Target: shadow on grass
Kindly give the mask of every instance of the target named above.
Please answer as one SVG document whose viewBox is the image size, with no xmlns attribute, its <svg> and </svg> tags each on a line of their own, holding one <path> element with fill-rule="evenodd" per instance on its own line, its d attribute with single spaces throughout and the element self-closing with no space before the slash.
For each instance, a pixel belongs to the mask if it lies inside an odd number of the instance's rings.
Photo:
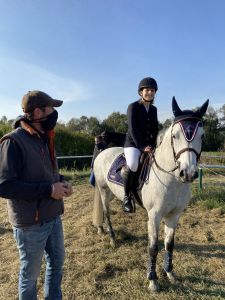
<svg viewBox="0 0 225 300">
<path fill-rule="evenodd" d="M 175 243 L 174 250 L 178 252 L 191 253 L 194 255 L 212 258 L 212 257 L 217 258 L 221 258 L 225 259 L 225 245 L 219 244 L 212 244 L 204 245 L 180 243 Z M 145 243 L 147 248 L 148 244 L 148 236 L 145 234 L 139 235 L 135 235 L 129 232 L 122 229 L 120 229 L 115 231 L 117 248 L 123 245 L 131 245 L 136 242 L 140 241 Z M 164 242 L 163 240 L 159 240 L 158 244 L 159 248 L 159 251 L 164 251 Z"/>
<path fill-rule="evenodd" d="M 172 284 L 166 279 L 160 279 L 159 282 L 160 290 L 161 292 L 165 292 L 169 291 L 174 292 L 178 294 L 188 295 L 191 294 L 192 298 L 194 294 L 198 300 L 197 296 L 201 296 L 199 297 L 205 296 L 210 297 L 208 296 L 225 298 L 225 290 L 224 292 L 225 283 L 212 280 L 211 280 L 207 278 L 196 276 L 186 276 L 181 278 L 180 278 L 177 284 Z M 192 286 L 195 284 L 204 284 L 204 288 L 202 289 L 197 289 Z M 210 290 L 210 286 L 212 287 Z M 182 282 L 185 281 L 185 283 Z"/>
<path fill-rule="evenodd" d="M 121 267 L 113 265 L 109 263 L 105 266 L 104 270 L 102 270 L 102 272 L 95 277 L 95 280 L 101 280 L 110 279 L 116 276 L 117 273 L 120 273 L 128 271 L 126 270 Z"/>
<path fill-rule="evenodd" d="M 140 241 L 146 242 L 146 247 L 148 243 L 148 238 L 146 234 L 139 235 L 135 235 L 122 229 L 115 231 L 116 237 L 116 242 L 118 247 L 124 245 L 134 244 L 132 243 Z"/>
<path fill-rule="evenodd" d="M 94 279 L 95 285 L 96 290 L 102 290 L 104 286 L 104 282 L 111 279 L 116 278 L 114 277 L 118 276 L 118 273 L 122 273 L 127 272 L 127 270 L 121 267 L 108 263 L 107 263 L 103 270 L 100 273 L 95 276 L 95 281 Z"/>
<path fill-rule="evenodd" d="M 169 295 L 170 293 L 178 295 L 182 297 L 185 296 L 189 296 L 191 297 L 186 299 L 202 299 L 202 297 L 221 297 L 223 300 L 225 297 L 225 293 L 224 289 L 225 287 L 225 283 L 198 276 L 184 276 L 179 279 L 178 283 L 174 284 L 170 283 L 167 278 L 163 277 L 159 278 L 158 282 L 160 290 L 158 295 L 161 300 L 160 295 L 164 294 L 164 293 Z M 104 287 L 107 281 L 117 277 L 117 276 L 127 272 L 128 269 L 108 263 L 105 267 L 95 278 L 95 286 L 96 290 L 103 290 Z M 202 289 L 193 287 L 197 285 L 202 286 Z"/>
<path fill-rule="evenodd" d="M 12 228 L 9 228 L 0 226 L 0 235 L 6 234 L 7 233 L 12 232 Z"/>
<path fill-rule="evenodd" d="M 219 244 L 200 245 L 194 244 L 185 244 L 179 243 L 175 245 L 175 250 L 179 252 L 190 252 L 195 255 L 199 256 L 208 257 L 213 258 L 211 257 L 220 258 L 225 258 L 225 245 Z"/>
</svg>

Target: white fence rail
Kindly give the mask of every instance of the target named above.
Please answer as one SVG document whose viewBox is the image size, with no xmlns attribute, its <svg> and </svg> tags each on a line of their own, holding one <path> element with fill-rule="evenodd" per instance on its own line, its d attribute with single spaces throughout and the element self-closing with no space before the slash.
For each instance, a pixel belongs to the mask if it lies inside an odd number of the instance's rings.
<svg viewBox="0 0 225 300">
<path fill-rule="evenodd" d="M 94 156 L 92 155 L 85 155 L 81 156 L 57 156 L 57 159 L 70 159 L 75 158 L 73 159 L 80 158 L 90 158 Z M 202 157 L 209 158 L 221 158 L 225 159 L 225 156 L 213 155 L 206 155 L 202 154 Z"/>
<path fill-rule="evenodd" d="M 215 169 L 213 168 L 218 169 L 225 169 L 225 166 L 223 165 L 214 165 L 208 164 L 210 165 L 206 164 L 199 164 L 200 169 L 201 168 L 205 168 L 203 167 L 208 168 L 212 168 Z"/>
<path fill-rule="evenodd" d="M 218 155 L 210 155 L 202 154 L 201 157 L 210 158 L 220 158 L 225 159 L 225 156 L 220 155 L 222 156 Z"/>
<path fill-rule="evenodd" d="M 69 159 L 84 158 L 91 158 L 94 156 L 92 155 L 86 155 L 82 156 L 57 156 L 57 159 Z"/>
</svg>

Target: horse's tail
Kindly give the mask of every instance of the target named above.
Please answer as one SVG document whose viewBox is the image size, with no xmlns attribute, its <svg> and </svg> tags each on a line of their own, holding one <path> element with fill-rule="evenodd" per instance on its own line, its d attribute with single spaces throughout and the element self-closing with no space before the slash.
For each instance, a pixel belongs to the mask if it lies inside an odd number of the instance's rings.
<svg viewBox="0 0 225 300">
<path fill-rule="evenodd" d="M 98 187 L 96 183 L 95 185 L 94 199 L 93 208 L 93 225 L 97 227 L 102 226 L 103 224 L 103 206 L 102 204 L 100 192 Z"/>
</svg>

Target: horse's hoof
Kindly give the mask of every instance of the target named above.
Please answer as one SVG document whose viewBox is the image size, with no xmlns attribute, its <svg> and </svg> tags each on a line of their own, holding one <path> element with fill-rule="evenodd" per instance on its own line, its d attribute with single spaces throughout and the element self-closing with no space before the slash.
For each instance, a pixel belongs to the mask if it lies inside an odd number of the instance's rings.
<svg viewBox="0 0 225 300">
<path fill-rule="evenodd" d="M 159 290 L 159 288 L 156 280 L 150 280 L 149 285 L 149 290 L 154 293 L 157 293 Z"/>
<path fill-rule="evenodd" d="M 167 277 L 172 284 L 174 284 L 178 283 L 176 276 L 174 272 L 166 272 Z"/>
<path fill-rule="evenodd" d="M 98 229 L 97 234 L 99 235 L 103 235 L 104 234 L 104 230 L 102 226 L 99 226 Z"/>
<path fill-rule="evenodd" d="M 116 248 L 116 243 L 114 239 L 110 239 L 110 244 L 112 248 Z"/>
</svg>

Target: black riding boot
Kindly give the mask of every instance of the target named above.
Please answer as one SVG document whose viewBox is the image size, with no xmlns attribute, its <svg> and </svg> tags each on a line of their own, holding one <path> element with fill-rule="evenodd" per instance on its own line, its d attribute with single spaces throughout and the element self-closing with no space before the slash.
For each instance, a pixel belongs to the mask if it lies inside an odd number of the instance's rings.
<svg viewBox="0 0 225 300">
<path fill-rule="evenodd" d="M 127 167 L 126 167 L 123 174 L 124 185 L 124 189 L 125 195 L 123 201 L 122 207 L 123 207 L 124 212 L 128 213 L 132 213 L 134 212 L 134 208 L 132 202 L 131 196 L 130 194 L 132 187 L 132 181 L 134 173 Z"/>
</svg>

